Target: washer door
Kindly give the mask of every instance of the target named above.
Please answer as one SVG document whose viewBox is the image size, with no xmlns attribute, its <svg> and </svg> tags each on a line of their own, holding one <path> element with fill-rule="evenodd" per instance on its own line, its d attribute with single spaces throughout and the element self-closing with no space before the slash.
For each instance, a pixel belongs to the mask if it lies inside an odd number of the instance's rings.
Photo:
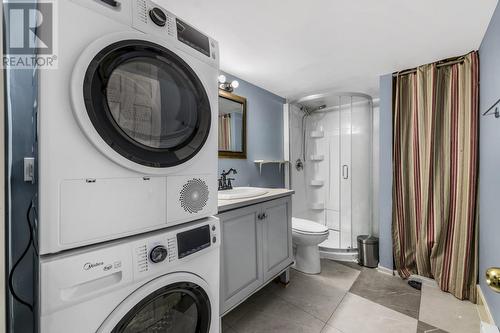
<svg viewBox="0 0 500 333">
<path fill-rule="evenodd" d="M 86 111 L 93 126 L 103 140 L 114 150 L 127 159 L 141 165 L 156 168 L 172 167 L 183 163 L 194 157 L 203 146 L 209 134 L 211 123 L 211 111 L 209 99 L 201 81 L 191 67 L 180 56 L 160 45 L 147 40 L 129 39 L 115 42 L 102 49 L 91 61 L 86 71 L 83 82 L 83 95 Z"/>
<path fill-rule="evenodd" d="M 139 289 L 122 303 L 117 308 L 100 328 L 98 332 L 127 333 L 167 332 L 172 333 L 206 333 L 210 330 L 212 310 L 210 300 L 206 291 L 207 287 L 203 280 L 193 282 L 197 277 L 185 277 L 185 282 L 171 282 L 172 278 L 167 275 L 168 283 L 160 278 Z"/>
</svg>

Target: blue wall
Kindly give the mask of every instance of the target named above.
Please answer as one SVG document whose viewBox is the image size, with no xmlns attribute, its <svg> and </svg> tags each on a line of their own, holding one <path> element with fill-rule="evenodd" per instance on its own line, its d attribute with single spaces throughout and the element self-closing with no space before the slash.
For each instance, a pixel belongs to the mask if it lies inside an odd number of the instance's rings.
<svg viewBox="0 0 500 333">
<path fill-rule="evenodd" d="M 379 245 L 380 265 L 386 268 L 393 269 L 392 231 L 392 180 L 393 176 L 392 171 L 392 84 L 392 74 L 388 74 L 380 77 L 379 134 L 379 192 L 378 196 L 379 200 Z"/>
<path fill-rule="evenodd" d="M 8 206 L 9 258 L 9 271 L 18 259 L 28 244 L 29 238 L 29 229 L 26 218 L 26 214 L 31 201 L 36 193 L 36 185 L 24 182 L 23 165 L 24 157 L 35 157 L 34 126 L 34 104 L 37 92 L 35 78 L 32 70 L 8 70 L 7 74 L 8 92 L 11 102 L 7 109 L 9 126 L 10 166 L 10 177 L 9 181 L 10 191 L 10 202 Z M 34 296 L 34 266 L 37 261 L 32 246 L 15 271 L 13 277 L 13 285 L 16 292 L 23 300 L 33 304 Z M 9 297 L 9 325 L 12 332 L 32 332 L 33 315 L 27 307 Z"/>
<path fill-rule="evenodd" d="M 26 215 L 30 202 L 34 199 L 37 189 L 36 184 L 24 183 L 23 164 L 24 157 L 36 157 L 36 146 L 34 134 L 37 91 L 37 75 L 35 69 L 13 69 L 6 71 L 6 91 L 7 132 L 6 149 L 8 156 L 7 169 L 9 173 L 7 180 L 9 201 L 7 205 L 8 255 L 8 267 L 10 272 L 14 263 L 18 260 L 28 244 L 29 238 L 29 228 Z M 34 277 L 36 273 L 36 268 L 37 259 L 31 246 L 26 255 L 17 267 L 12 277 L 15 292 L 24 301 L 33 304 L 35 299 Z M 8 332 L 34 332 L 34 315 L 25 305 L 14 300 L 9 292 L 7 308 Z M 5 33 L 5 38 L 9 39 L 9 33 Z M 33 8 L 36 8 L 36 3 L 32 2 Z"/>
<path fill-rule="evenodd" d="M 241 85 L 233 92 L 247 99 L 247 159 L 219 159 L 219 175 L 223 169 L 235 168 L 238 172 L 232 185 L 241 186 L 274 187 L 284 187 L 284 171 L 280 172 L 278 165 L 267 165 L 262 168 L 262 175 L 259 174 L 259 169 L 253 161 L 260 159 L 283 160 L 283 106 L 285 99 L 231 75 L 224 73 L 229 81 L 236 79 Z"/>
<path fill-rule="evenodd" d="M 498 245 L 500 237 L 500 207 L 498 203 L 500 196 L 500 119 L 496 119 L 492 116 L 480 116 L 480 177 L 479 181 L 480 215 L 479 242 L 479 275 L 481 288 L 497 324 L 500 324 L 500 295 L 492 291 L 485 283 L 484 274 L 486 269 L 493 266 L 500 267 L 500 253 Z M 487 110 L 494 102 L 500 98 L 500 6 L 497 6 L 495 13 L 479 50 L 480 60 L 480 112 Z"/>
</svg>

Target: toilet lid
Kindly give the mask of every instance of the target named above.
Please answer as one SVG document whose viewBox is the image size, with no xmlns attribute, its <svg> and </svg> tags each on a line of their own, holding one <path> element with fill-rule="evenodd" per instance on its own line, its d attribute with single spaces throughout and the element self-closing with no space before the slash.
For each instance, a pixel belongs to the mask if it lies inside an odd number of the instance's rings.
<svg viewBox="0 0 500 333">
<path fill-rule="evenodd" d="M 326 226 L 310 220 L 302 219 L 293 217 L 292 220 L 292 229 L 298 231 L 302 233 L 308 233 L 323 234 L 328 232 L 328 228 Z"/>
</svg>

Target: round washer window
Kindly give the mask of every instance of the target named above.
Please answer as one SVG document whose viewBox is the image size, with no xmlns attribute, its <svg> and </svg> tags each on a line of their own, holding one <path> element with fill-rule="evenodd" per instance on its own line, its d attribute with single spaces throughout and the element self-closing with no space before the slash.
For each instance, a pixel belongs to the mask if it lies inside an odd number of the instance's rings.
<svg viewBox="0 0 500 333">
<path fill-rule="evenodd" d="M 204 144 L 209 134 L 211 123 L 211 112 L 209 99 L 201 82 L 189 65 L 173 52 L 159 45 L 150 42 L 138 40 L 125 40 L 110 45 L 96 55 L 87 69 L 84 81 L 84 96 L 87 112 L 92 123 L 99 134 L 109 146 L 126 158 L 142 165 L 161 168 L 178 165 L 195 156 Z"/>
<path fill-rule="evenodd" d="M 211 309 L 209 300 L 207 295 L 203 289 L 195 284 L 186 282 L 174 284 L 160 289 L 147 296 L 127 313 L 112 331 L 111 333 L 156 333 L 160 332 L 177 333 L 206 333 L 209 331 L 211 316 Z"/>
</svg>

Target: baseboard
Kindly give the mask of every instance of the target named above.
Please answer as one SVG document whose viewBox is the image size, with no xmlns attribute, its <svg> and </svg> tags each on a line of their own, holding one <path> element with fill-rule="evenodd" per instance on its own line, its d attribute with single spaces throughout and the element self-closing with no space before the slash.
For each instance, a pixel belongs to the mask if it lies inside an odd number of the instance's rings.
<svg viewBox="0 0 500 333">
<path fill-rule="evenodd" d="M 390 275 L 395 276 L 397 274 L 396 271 L 382 266 L 379 264 L 377 268 L 377 271 L 381 273 Z"/>
<path fill-rule="evenodd" d="M 478 283 L 477 288 L 477 308 L 481 321 L 491 325 L 496 326 L 495 322 L 483 293 L 480 285 Z"/>
<path fill-rule="evenodd" d="M 498 327 L 484 322 L 481 322 L 480 331 L 480 333 L 499 333 L 499 331 Z"/>
</svg>

